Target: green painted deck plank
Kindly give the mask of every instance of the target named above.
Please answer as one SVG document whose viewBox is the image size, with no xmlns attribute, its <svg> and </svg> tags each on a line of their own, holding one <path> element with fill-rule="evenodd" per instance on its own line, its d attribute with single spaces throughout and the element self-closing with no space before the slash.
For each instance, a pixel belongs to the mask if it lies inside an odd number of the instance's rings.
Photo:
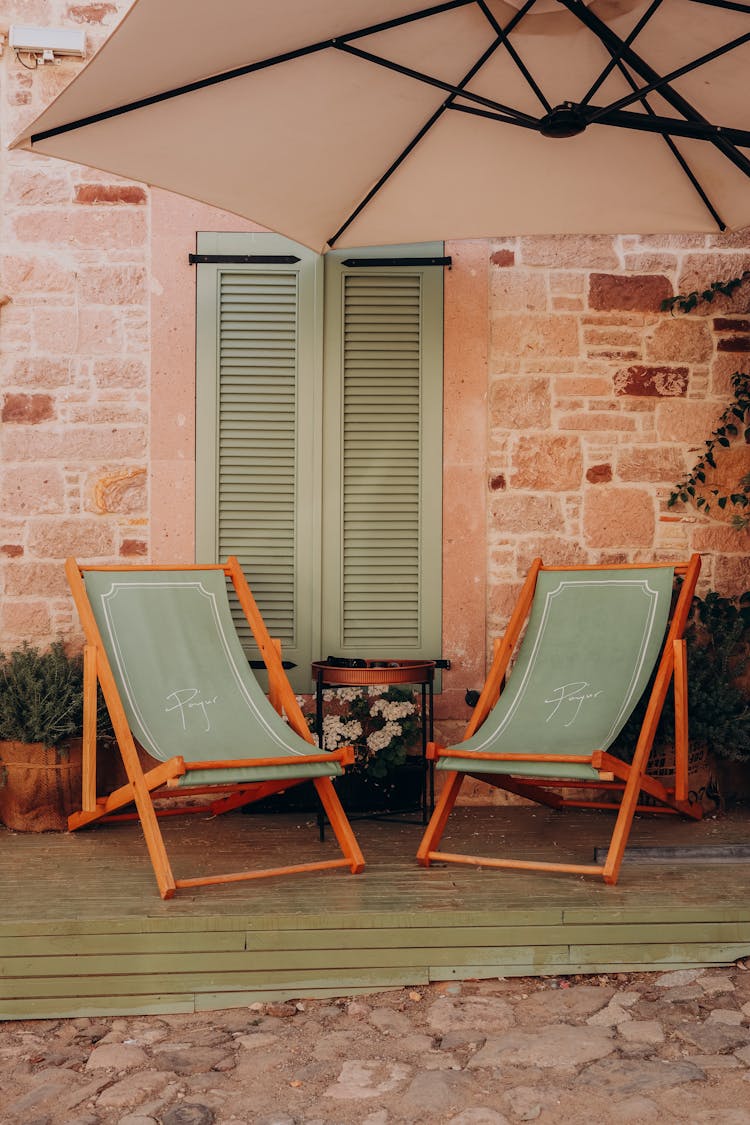
<svg viewBox="0 0 750 1125">
<path fill-rule="evenodd" d="M 169 965 L 180 964 L 175 958 L 188 953 L 199 955 L 250 951 L 281 954 L 315 950 L 323 951 L 416 948 L 427 950 L 438 947 L 491 947 L 568 944 L 602 944 L 685 943 L 693 941 L 705 943 L 750 942 L 750 922 L 722 921 L 631 923 L 543 926 L 450 926 L 444 921 L 439 927 L 419 926 L 401 928 L 316 929 L 172 933 L 132 933 L 56 935 L 33 935 L 23 938 L 0 938 L 0 975 L 18 975 L 20 962 L 44 974 L 54 958 L 69 958 L 69 965 L 80 965 L 82 970 L 95 963 L 84 959 L 97 955 L 136 957 L 161 954 L 156 971 L 170 971 Z"/>
<path fill-rule="evenodd" d="M 654 966 L 658 966 L 669 960 L 684 960 L 691 958 L 700 962 L 714 962 L 718 956 L 727 961 L 733 961 L 750 956 L 750 942 L 735 943 L 731 942 L 712 943 L 708 942 L 694 942 L 687 944 L 668 943 L 662 944 L 644 943 L 639 948 L 639 953 L 644 962 Z M 571 959 L 583 964 L 592 963 L 597 959 L 608 960 L 614 963 L 627 957 L 632 958 L 633 946 L 628 946 L 600 944 L 595 946 L 587 945 L 570 946 Z"/>
<path fill-rule="evenodd" d="M 117 978 L 124 968 L 128 978 L 160 978 L 166 986 L 166 977 L 179 978 L 201 973 L 210 962 L 211 973 L 269 975 L 296 967 L 319 971 L 358 968 L 418 967 L 425 962 L 426 951 L 421 945 L 392 948 L 374 947 L 360 949 L 320 950 L 299 949 L 279 952 L 263 952 L 192 954 L 133 954 L 124 959 L 120 955 L 61 956 L 28 958 L 23 956 L 6 958 L 0 967 L 2 974 L 2 988 L 11 987 L 11 981 L 33 977 L 40 980 L 76 976 Z M 470 955 L 478 963 L 501 956 L 510 963 L 521 957 L 528 959 L 528 950 L 521 945 L 502 948 L 491 947 L 487 949 L 461 947 L 431 948 L 428 955 L 430 963 L 443 963 L 446 959 L 457 962 Z M 568 944 L 536 946 L 546 955 L 567 958 Z"/>
<path fill-rule="evenodd" d="M 330 985 L 341 990 L 339 994 L 346 994 L 347 987 L 365 984 L 378 988 L 380 981 L 392 978 L 427 982 L 427 968 L 422 966 L 392 966 L 385 969 L 362 967 L 343 970 L 339 968 L 307 970 L 302 966 L 277 971 L 273 975 L 248 972 L 219 973 L 209 970 L 201 973 L 179 974 L 159 978 L 161 994 L 192 994 L 200 992 L 243 991 L 259 987 L 267 991 L 272 987 L 300 989 Z M 82 997 L 135 996 L 152 994 L 154 981 L 148 976 L 122 974 L 117 976 L 47 977 L 10 980 L 3 983 L 4 1000 L 34 999 L 78 996 Z"/>
<path fill-rule="evenodd" d="M 201 953 L 211 953 L 244 950 L 247 945 L 244 931 L 208 932 L 199 931 L 186 933 L 113 933 L 49 935 L 28 935 L 21 940 L 17 937 L 0 937 L 0 976 L 3 975 L 3 958 L 10 964 L 17 957 L 42 958 L 53 956 L 83 957 L 94 954 L 115 954 L 127 956 L 142 953 L 156 953 L 173 954 L 190 952 Z"/>
<path fill-rule="evenodd" d="M 46 997 L 11 999 L 0 998 L 0 1019 L 74 1018 L 99 1014 L 112 1016 L 181 1014 L 191 1014 L 196 1010 L 194 994 L 128 996 L 106 995 L 101 997 L 73 995 L 58 997 Z"/>
</svg>

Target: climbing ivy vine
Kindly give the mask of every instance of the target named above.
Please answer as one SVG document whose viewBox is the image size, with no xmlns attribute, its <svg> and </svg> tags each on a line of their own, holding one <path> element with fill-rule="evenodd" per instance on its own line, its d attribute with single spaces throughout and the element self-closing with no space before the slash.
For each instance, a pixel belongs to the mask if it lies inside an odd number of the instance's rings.
<svg viewBox="0 0 750 1125">
<path fill-rule="evenodd" d="M 703 450 L 690 472 L 675 486 L 668 499 L 668 506 L 672 507 L 679 501 L 685 503 L 694 502 L 697 508 L 708 514 L 714 505 L 723 511 L 729 506 L 738 509 L 732 514 L 731 523 L 738 531 L 750 526 L 750 472 L 741 476 L 734 486 L 726 491 L 717 487 L 705 488 L 708 469 L 715 469 L 717 455 L 738 440 L 750 445 L 750 374 L 738 371 L 730 379 L 733 395 L 719 418 L 718 423 L 705 442 Z M 724 281 L 715 281 L 705 290 L 676 295 L 663 301 L 661 307 L 663 311 L 670 311 L 672 315 L 689 313 L 701 303 L 710 303 L 719 295 L 731 297 L 738 288 L 750 280 L 750 270 L 746 270 L 740 276 Z"/>
</svg>

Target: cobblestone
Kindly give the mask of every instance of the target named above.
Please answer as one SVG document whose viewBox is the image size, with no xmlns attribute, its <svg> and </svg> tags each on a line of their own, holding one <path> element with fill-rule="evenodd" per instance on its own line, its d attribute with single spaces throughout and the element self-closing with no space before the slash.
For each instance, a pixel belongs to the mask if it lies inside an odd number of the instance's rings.
<svg viewBox="0 0 750 1125">
<path fill-rule="evenodd" d="M 740 964 L 728 968 L 565 978 L 528 978 L 443 983 L 364 996 L 262 1003 L 212 1013 L 8 1022 L 0 1025 L 0 1125 L 404 1125 L 411 1122 L 435 1125 L 560 1125 L 637 1125 L 648 1122 L 750 1125 L 750 981 L 750 973 Z"/>
</svg>

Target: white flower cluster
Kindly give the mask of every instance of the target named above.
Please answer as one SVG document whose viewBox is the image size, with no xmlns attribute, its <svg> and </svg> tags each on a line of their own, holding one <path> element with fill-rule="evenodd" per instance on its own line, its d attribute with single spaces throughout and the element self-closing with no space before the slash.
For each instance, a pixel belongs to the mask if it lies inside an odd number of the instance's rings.
<svg viewBox="0 0 750 1125">
<path fill-rule="evenodd" d="M 341 715 L 326 715 L 323 719 L 323 747 L 328 750 L 334 750 L 341 746 L 355 741 L 362 736 L 362 725 L 356 720 L 345 721 Z"/>
<path fill-rule="evenodd" d="M 370 716 L 382 715 L 387 720 L 397 720 L 408 716 L 415 713 L 416 709 L 414 703 L 407 701 L 391 701 L 383 698 L 379 698 L 373 703 L 370 709 Z"/>
<path fill-rule="evenodd" d="M 357 687 L 342 687 L 336 689 L 330 688 L 324 689 L 322 693 L 323 700 L 327 702 L 332 702 L 336 701 L 346 703 L 354 702 L 359 698 L 361 689 Z"/>
<path fill-rule="evenodd" d="M 399 723 L 391 721 L 387 721 L 383 727 L 370 733 L 367 738 L 367 746 L 369 751 L 373 754 L 388 747 L 392 739 L 401 735 L 403 728 Z"/>
</svg>

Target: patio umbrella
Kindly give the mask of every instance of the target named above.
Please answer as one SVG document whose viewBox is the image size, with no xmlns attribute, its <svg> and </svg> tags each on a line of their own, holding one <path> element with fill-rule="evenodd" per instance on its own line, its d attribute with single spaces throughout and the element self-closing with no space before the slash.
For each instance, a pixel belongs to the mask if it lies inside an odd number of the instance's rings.
<svg viewBox="0 0 750 1125">
<path fill-rule="evenodd" d="M 137 0 L 103 48 L 15 144 L 166 188 L 244 216 L 316 249 L 527 233 L 640 233 L 714 231 L 750 225 L 750 108 L 746 94 L 750 60 L 750 3 L 728 0 L 512 0 L 449 0 L 426 7 L 423 0 L 237 0 Z"/>
</svg>

